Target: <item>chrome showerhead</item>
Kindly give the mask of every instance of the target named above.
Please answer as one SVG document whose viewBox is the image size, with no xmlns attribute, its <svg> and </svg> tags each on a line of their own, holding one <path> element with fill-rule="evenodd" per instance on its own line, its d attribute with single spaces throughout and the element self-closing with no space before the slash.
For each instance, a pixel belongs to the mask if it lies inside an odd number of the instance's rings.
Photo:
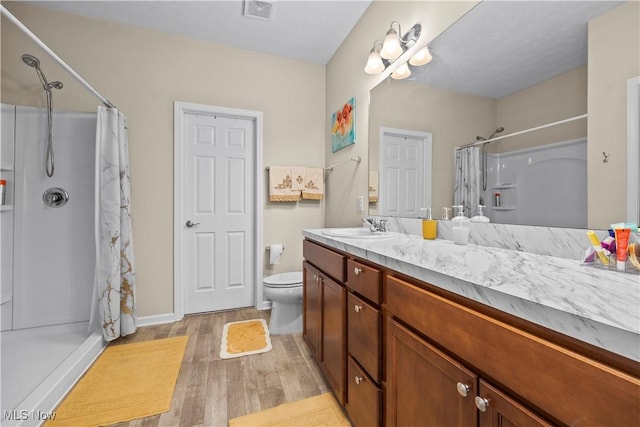
<svg viewBox="0 0 640 427">
<path fill-rule="evenodd" d="M 61 89 L 63 88 L 63 83 L 59 81 L 55 81 L 48 84 L 48 85 L 50 88 Z"/>
<path fill-rule="evenodd" d="M 492 134 L 488 139 L 491 139 L 496 135 L 504 131 L 504 127 L 498 127 Z"/>
<path fill-rule="evenodd" d="M 23 54 L 21 58 L 24 63 L 29 66 L 38 69 L 40 65 L 40 63 L 39 59 L 32 55 L 28 54 Z"/>
</svg>

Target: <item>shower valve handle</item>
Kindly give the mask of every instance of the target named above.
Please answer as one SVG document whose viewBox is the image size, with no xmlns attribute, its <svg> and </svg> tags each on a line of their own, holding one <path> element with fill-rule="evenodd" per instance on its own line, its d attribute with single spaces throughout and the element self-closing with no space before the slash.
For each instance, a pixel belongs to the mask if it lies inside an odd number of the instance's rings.
<svg viewBox="0 0 640 427">
<path fill-rule="evenodd" d="M 191 228 L 200 224 L 201 223 L 194 223 L 190 220 L 188 220 L 185 225 L 189 228 Z"/>
</svg>

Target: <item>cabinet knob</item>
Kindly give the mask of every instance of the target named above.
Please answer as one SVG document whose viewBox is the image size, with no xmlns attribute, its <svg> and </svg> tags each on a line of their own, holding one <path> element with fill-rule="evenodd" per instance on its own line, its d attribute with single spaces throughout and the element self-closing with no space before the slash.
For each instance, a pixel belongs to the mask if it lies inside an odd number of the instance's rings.
<svg viewBox="0 0 640 427">
<path fill-rule="evenodd" d="M 363 270 L 357 267 L 355 267 L 354 270 L 354 274 L 357 275 L 358 275 L 363 272 Z"/>
<path fill-rule="evenodd" d="M 354 379 L 356 384 L 358 384 L 358 385 L 363 382 L 364 382 L 364 378 L 356 375 Z"/>
<path fill-rule="evenodd" d="M 458 382 L 456 385 L 457 390 L 459 394 L 463 397 L 467 397 L 470 390 L 470 386 L 469 385 Z"/>
<path fill-rule="evenodd" d="M 359 305 L 360 304 L 355 304 L 354 307 L 355 312 L 358 313 L 363 310 L 363 306 Z"/>
<path fill-rule="evenodd" d="M 475 396 L 475 404 L 478 409 L 482 412 L 486 412 L 486 411 L 490 404 L 488 399 L 479 396 Z"/>
</svg>

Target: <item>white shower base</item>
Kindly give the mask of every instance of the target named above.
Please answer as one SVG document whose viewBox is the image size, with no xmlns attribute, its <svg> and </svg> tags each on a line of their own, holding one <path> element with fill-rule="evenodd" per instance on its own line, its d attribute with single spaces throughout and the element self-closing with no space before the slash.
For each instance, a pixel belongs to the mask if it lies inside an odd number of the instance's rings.
<svg viewBox="0 0 640 427">
<path fill-rule="evenodd" d="M 0 332 L 1 376 L 1 384 L 0 405 L 2 409 L 2 426 L 21 426 L 38 425 L 42 422 L 32 417 L 35 412 L 47 413 L 52 411 L 59 402 L 106 346 L 100 334 L 87 335 L 87 322 Z M 8 420 L 6 411 L 15 410 L 12 417 L 21 419 Z"/>
</svg>

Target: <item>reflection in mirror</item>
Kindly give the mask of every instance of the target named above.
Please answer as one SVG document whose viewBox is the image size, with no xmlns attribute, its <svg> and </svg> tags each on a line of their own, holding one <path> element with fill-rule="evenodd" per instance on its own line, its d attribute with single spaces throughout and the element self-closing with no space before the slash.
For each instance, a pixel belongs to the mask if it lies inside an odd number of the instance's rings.
<svg viewBox="0 0 640 427">
<path fill-rule="evenodd" d="M 433 139 L 432 181 L 424 184 L 431 189 L 431 206 L 436 214 L 444 207 L 464 202 L 467 216 L 475 216 L 478 203 L 486 206 L 485 213 L 492 222 L 584 228 L 588 226 L 587 150 L 587 120 L 583 118 L 531 132 L 521 131 L 587 114 L 587 89 L 591 87 L 587 67 L 587 26 L 589 22 L 625 2 L 501 2 L 483 1 L 430 44 L 434 60 L 402 81 L 387 79 L 371 91 L 369 126 L 370 190 L 382 192 L 386 185 L 384 175 L 380 173 L 380 128 L 385 127 L 430 133 Z M 508 136 L 476 147 L 477 169 L 472 180 L 477 192 L 465 200 L 454 200 L 456 148 L 489 138 L 494 132 L 496 137 Z M 383 214 L 374 194 L 370 193 L 369 214 Z M 500 205 L 496 206 L 496 193 L 500 193 Z M 468 186 L 470 182 L 460 182 L 460 187 Z"/>
</svg>

